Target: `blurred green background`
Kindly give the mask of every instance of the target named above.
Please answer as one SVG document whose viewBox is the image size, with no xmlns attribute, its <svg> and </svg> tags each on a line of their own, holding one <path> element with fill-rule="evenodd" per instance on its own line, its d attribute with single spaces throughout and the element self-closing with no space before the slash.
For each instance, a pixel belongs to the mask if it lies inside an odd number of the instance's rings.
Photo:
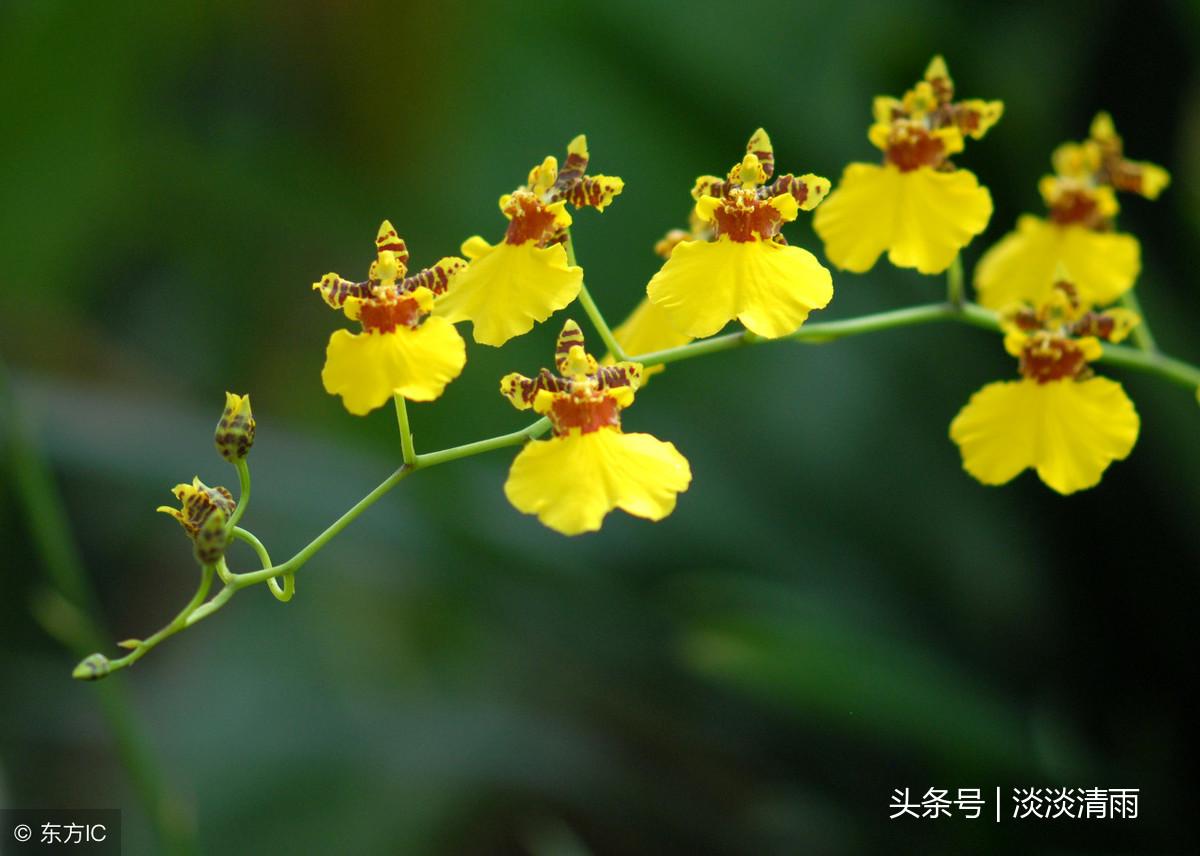
<svg viewBox="0 0 1200 856">
<path fill-rule="evenodd" d="M 1005 489 L 985 489 L 964 475 L 946 427 L 975 388 L 1015 371 L 997 336 L 955 326 L 894 331 L 823 346 L 769 346 L 681 363 L 653 382 L 624 423 L 677 443 L 696 475 L 673 516 L 655 526 L 614 513 L 600 534 L 567 540 L 508 507 L 502 493 L 509 449 L 416 476 L 374 507 L 298 574 L 296 600 L 281 606 L 260 586 L 102 686 L 71 681 L 75 655 L 56 640 L 80 631 L 47 572 L 79 560 L 97 597 L 105 647 L 164 625 L 195 587 L 190 548 L 174 522 L 153 512 L 177 481 L 237 482 L 210 444 L 225 389 L 251 393 L 259 425 L 249 526 L 285 559 L 398 465 L 393 413 L 352 418 L 319 385 L 325 340 L 341 323 L 308 289 L 323 272 L 365 275 L 378 222 L 390 217 L 424 266 L 472 234 L 501 235 L 496 199 L 578 132 L 589 134 L 595 171 L 624 176 L 627 190 L 605 214 L 579 213 L 575 241 L 593 293 L 614 322 L 632 307 L 657 265 L 653 241 L 685 220 L 694 176 L 728 169 L 757 125 L 772 133 L 781 170 L 838 176 L 847 161 L 877 158 L 865 137 L 872 95 L 901 93 L 943 51 L 963 96 L 1004 99 L 1004 120 L 958 159 L 992 189 L 997 212 L 967 266 L 1025 210 L 1041 212 L 1036 186 L 1056 142 L 1083 136 L 1096 109 L 1111 109 L 1132 156 L 1166 164 L 1175 182 L 1158 203 L 1128 199 L 1119 223 L 1143 239 L 1142 302 L 1167 350 L 1199 360 L 1200 12 L 1192 3 L 1037 2 L 608 3 L 4 3 L 0 8 L 0 349 L 32 446 L 5 425 L 0 490 L 0 805 L 123 808 L 127 852 L 509 854 L 1196 853 L 1196 707 L 1183 693 L 1194 682 L 1200 489 L 1200 411 L 1187 391 L 1116 371 L 1143 416 L 1138 447 L 1093 490 L 1064 500 L 1027 474 Z M 887 821 L 892 789 L 1035 786 L 1141 787 L 1138 821 Z M 430 450 L 516 429 L 528 422 L 495 393 L 498 376 L 547 364 L 564 313 L 499 351 L 472 345 L 465 373 L 436 404 L 411 407 L 418 449 Z M 938 298 L 945 283 L 883 265 L 866 276 L 836 275 L 832 319 Z M 31 528 L 38 500 L 42 465 L 62 493 L 70 532 Z M 789 237 L 821 254 L 804 215 Z"/>
</svg>

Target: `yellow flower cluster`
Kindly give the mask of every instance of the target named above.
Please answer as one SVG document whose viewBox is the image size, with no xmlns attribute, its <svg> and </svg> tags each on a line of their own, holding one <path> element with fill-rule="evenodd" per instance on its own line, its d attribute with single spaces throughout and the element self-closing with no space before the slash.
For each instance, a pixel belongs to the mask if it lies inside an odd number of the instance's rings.
<svg viewBox="0 0 1200 856">
<path fill-rule="evenodd" d="M 1114 219 L 1119 210 L 1116 191 L 1132 192 L 1153 201 L 1169 183 L 1169 173 L 1154 164 L 1125 160 L 1122 142 L 1108 113 L 1100 113 L 1093 119 L 1088 140 L 1060 145 L 1051 156 L 1055 174 L 1042 177 L 1038 187 L 1049 212 L 1045 219 L 1030 215 L 1020 216 L 1015 230 L 986 252 L 976 269 L 975 284 L 980 303 L 998 310 L 1013 302 L 1046 300 L 1062 267 L 1068 271 L 1081 299 L 1101 306 L 1117 299 L 1132 287 L 1140 270 L 1140 248 L 1136 237 L 1114 231 Z"/>
<path fill-rule="evenodd" d="M 570 142 L 563 164 L 549 156 L 532 169 L 525 184 L 500 198 L 500 208 L 509 223 L 502 241 L 493 245 L 476 235 L 462 244 L 464 259 L 450 257 L 409 276 L 407 245 L 386 220 L 376 238 L 376 256 L 365 281 L 349 281 L 332 272 L 313 285 L 327 304 L 361 326 L 360 331 L 338 330 L 330 338 L 322 378 L 327 391 L 340 396 L 350 413 L 365 415 L 395 397 L 416 401 L 434 400 L 465 366 L 465 343 L 452 325 L 469 320 L 476 342 L 497 347 L 529 330 L 581 296 L 584 273 L 568 254 L 572 207 L 604 210 L 624 188 L 621 178 L 586 174 L 590 159 L 586 139 L 580 135 Z M 659 250 L 666 262 L 647 288 L 647 299 L 617 331 L 615 339 L 636 352 L 672 347 L 714 333 L 735 319 L 757 335 L 775 338 L 795 332 L 812 310 L 825 307 L 832 297 L 831 275 L 810 252 L 787 244 L 780 230 L 802 210 L 812 210 L 829 191 L 829 181 L 814 175 L 775 175 L 773 146 L 761 128 L 751 138 L 744 157 L 724 177 L 702 176 L 693 187 L 692 230 L 662 242 Z M 514 462 L 505 490 L 512 504 L 566 535 L 594 530 L 614 507 L 653 521 L 668 515 L 691 478 L 687 462 L 671 444 L 620 430 L 619 411 L 628 406 L 644 376 L 641 365 L 625 362 L 601 366 L 583 350 L 582 332 L 568 321 L 559 340 L 556 376 L 544 370 L 532 380 L 509 374 L 501 386 L 515 405 L 548 416 L 554 430 L 550 440 L 529 442 Z"/>
<path fill-rule="evenodd" d="M 550 420 L 552 437 L 527 442 L 512 466 L 504 491 L 514 506 L 566 535 L 595 530 L 613 508 L 655 521 L 668 515 L 692 476 L 687 462 L 672 445 L 643 434 L 623 434 L 620 417 L 649 373 L 661 369 L 654 354 L 714 335 L 733 321 L 765 340 L 790 336 L 834 297 L 831 273 L 811 252 L 786 241 L 782 229 L 803 211 L 815 211 L 813 225 L 832 264 L 847 271 L 866 272 L 885 251 L 892 264 L 930 274 L 945 271 L 992 217 L 992 197 L 972 173 L 951 162 L 969 139 L 980 140 L 1003 115 L 1002 102 L 956 98 L 954 84 L 940 55 L 930 62 L 921 81 L 899 98 L 877 96 L 867 139 L 882 152 L 880 163 L 850 163 L 832 194 L 830 182 L 816 174 L 776 174 L 774 146 L 763 128 L 752 133 L 741 159 L 723 175 L 700 175 L 693 187 L 688 229 L 669 232 L 654 248 L 664 261 L 632 314 L 611 335 L 586 290 L 571 247 L 572 208 L 606 209 L 625 186 L 619 177 L 588 174 L 590 156 L 584 135 L 570 141 L 563 164 L 549 156 L 531 170 L 525 183 L 498 200 L 508 226 L 497 244 L 475 235 L 461 244 L 464 258 L 448 257 L 410 276 L 406 244 L 386 220 L 376 238 L 376 256 L 365 281 L 349 281 L 332 272 L 313 285 L 327 304 L 361 327 L 331 334 L 322 380 L 353 414 L 366 414 L 392 399 L 434 400 L 464 368 L 467 347 L 453 325 L 470 321 L 475 342 L 499 347 L 579 299 L 613 353 L 600 364 L 586 352 L 580 327 L 568 320 L 558 339 L 555 373 L 544 369 L 532 378 L 510 373 L 500 390 L 518 409 L 531 409 Z M 1086 141 L 1059 147 L 1041 189 L 1051 214 L 1044 220 L 1028 216 L 984 256 L 975 281 L 983 304 L 1003 311 L 1006 347 L 1019 361 L 1020 380 L 991 383 L 974 396 L 950 427 L 968 472 L 988 485 L 1004 482 L 1030 467 L 1053 489 L 1066 493 L 1093 485 L 1110 462 L 1127 456 L 1138 434 L 1137 414 L 1117 383 L 1093 376 L 1088 364 L 1136 323 L 1134 315 L 1102 308 L 1131 287 L 1139 265 L 1137 240 L 1113 231 L 1117 190 L 1155 197 L 1170 181 L 1161 167 L 1127 160 L 1110 118 L 1100 113 Z M 649 365 L 615 360 L 623 354 L 644 355 Z"/>
</svg>

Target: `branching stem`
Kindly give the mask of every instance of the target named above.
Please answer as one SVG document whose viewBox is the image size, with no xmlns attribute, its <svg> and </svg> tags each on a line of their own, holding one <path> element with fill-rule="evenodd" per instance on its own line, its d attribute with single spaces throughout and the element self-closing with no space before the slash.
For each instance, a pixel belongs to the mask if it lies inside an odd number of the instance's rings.
<svg viewBox="0 0 1200 856">
<path fill-rule="evenodd" d="M 244 460 L 237 463 L 241 492 L 238 505 L 231 518 L 230 534 L 254 547 L 263 568 L 248 573 L 231 573 L 223 562 L 203 568 L 200 588 L 184 610 L 167 626 L 141 643 L 126 657 L 109 662 L 109 673 L 133 664 L 158 643 L 218 611 L 240 590 L 266 581 L 279 601 L 289 600 L 294 592 L 294 573 L 355 519 L 415 471 L 526 442 L 545 434 L 551 423 L 544 417 L 517 431 L 421 455 L 415 452 L 404 399 L 395 397 L 401 440 L 403 465 L 286 562 L 273 566 L 264 545 L 251 533 L 237 525 L 250 495 L 250 478 Z M 948 301 L 919 305 L 842 320 L 808 323 L 792 334 L 772 341 L 743 330 L 641 355 L 627 356 L 616 342 L 606 321 L 584 287 L 579 299 L 610 352 L 618 359 L 628 359 L 649 366 L 664 365 L 737 348 L 777 341 L 822 344 L 853 336 L 932 323 L 953 322 L 997 332 L 1001 328 L 993 312 L 963 299 L 961 262 L 956 258 L 948 273 Z M 1105 344 L 1101 362 L 1156 375 L 1193 390 L 1200 389 L 1200 368 L 1158 352 L 1147 330 L 1136 347 Z M 210 600 L 204 603 L 215 572 L 220 575 L 225 586 Z M 569 262 L 575 263 L 569 232 L 566 247 Z M 276 580 L 281 576 L 284 581 L 282 588 Z"/>
</svg>

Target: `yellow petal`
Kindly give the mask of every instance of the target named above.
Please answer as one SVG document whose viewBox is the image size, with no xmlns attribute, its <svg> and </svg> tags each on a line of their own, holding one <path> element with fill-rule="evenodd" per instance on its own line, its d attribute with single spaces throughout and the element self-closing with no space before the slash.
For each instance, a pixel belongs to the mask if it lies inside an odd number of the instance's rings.
<svg viewBox="0 0 1200 856">
<path fill-rule="evenodd" d="M 599 529 L 606 514 L 615 508 L 651 520 L 660 520 L 673 511 L 678 493 L 687 489 L 691 479 L 690 465 L 672 444 L 643 433 L 624 434 L 615 429 L 605 428 L 585 434 L 576 434 L 527 443 L 513 463 L 505 487 L 506 497 L 520 512 L 537 515 L 541 523 L 564 534 L 573 535 Z"/>
<path fill-rule="evenodd" d="M 839 186 L 815 212 L 814 228 L 825 243 L 826 255 L 837 267 L 859 273 L 870 269 L 885 250 L 892 264 L 902 267 L 913 267 L 925 274 L 944 272 L 961 248 L 985 228 L 993 210 L 990 194 L 968 170 L 940 172 L 924 167 L 904 173 L 894 166 L 856 163 L 846 167 Z"/>
<path fill-rule="evenodd" d="M 582 283 L 582 267 L 568 265 L 564 247 L 560 244 L 538 249 L 532 241 L 516 245 L 503 242 L 492 247 L 476 237 L 463 245 L 463 253 L 473 260 L 451 283 L 448 291 L 437 299 L 435 314 L 455 323 L 466 320 L 473 322 L 473 335 L 476 342 L 499 347 L 513 337 L 527 333 L 538 322 L 544 321 L 554 312 L 570 304 L 578 296 Z"/>
<path fill-rule="evenodd" d="M 346 330 L 334 331 L 329 341 L 322 380 L 327 393 L 341 395 L 345 407 L 352 414 L 363 415 L 384 404 L 397 392 L 412 401 L 429 401 L 439 397 L 448 383 L 460 374 L 466 360 L 465 343 L 453 326 L 443 318 L 431 317 L 415 330 L 403 326 L 392 333 L 351 333 Z"/>
<path fill-rule="evenodd" d="M 1140 249 L 1137 239 L 1125 234 L 1093 231 L 1079 224 L 1059 225 L 1028 214 L 1018 219 L 1017 229 L 1004 237 L 984 254 L 976 268 L 975 283 L 979 301 L 986 306 L 997 309 L 1012 303 L 1025 302 L 1038 305 L 1050 297 L 1054 281 L 1059 280 L 1059 265 L 1075 286 L 1079 297 L 1085 303 L 1101 306 L 1113 302 L 1132 286 L 1140 270 Z"/>
<path fill-rule="evenodd" d="M 714 334 L 736 317 L 752 332 L 771 339 L 792 333 L 807 319 L 810 310 L 823 308 L 830 302 L 833 292 L 830 273 L 809 252 L 798 247 L 761 241 L 735 242 L 724 236 L 713 242 L 691 241 L 680 243 L 646 288 L 650 301 L 662 310 L 671 326 L 682 333 L 698 339 Z"/>
<path fill-rule="evenodd" d="M 1139 416 L 1119 384 L 1106 378 L 1095 377 L 1081 382 L 1065 380 L 1041 384 L 1028 380 L 991 383 L 975 393 L 950 426 L 950 435 L 962 453 L 964 468 L 982 483 L 991 485 L 1004 484 L 1026 468 L 1034 468 L 1043 482 L 1063 495 L 1096 485 L 1111 461 L 1124 459 L 1132 449 L 1139 431 Z"/>
</svg>

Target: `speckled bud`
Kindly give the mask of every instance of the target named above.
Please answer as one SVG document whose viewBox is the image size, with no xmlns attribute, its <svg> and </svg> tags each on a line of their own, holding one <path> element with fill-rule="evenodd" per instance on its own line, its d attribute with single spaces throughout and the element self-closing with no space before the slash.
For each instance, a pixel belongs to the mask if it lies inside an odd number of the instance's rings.
<svg viewBox="0 0 1200 856">
<path fill-rule="evenodd" d="M 215 446 L 219 454 L 227 461 L 231 463 L 244 459 L 252 447 L 255 434 L 255 421 L 252 414 L 249 395 L 244 396 L 227 392 L 225 408 L 214 435 Z"/>
</svg>

